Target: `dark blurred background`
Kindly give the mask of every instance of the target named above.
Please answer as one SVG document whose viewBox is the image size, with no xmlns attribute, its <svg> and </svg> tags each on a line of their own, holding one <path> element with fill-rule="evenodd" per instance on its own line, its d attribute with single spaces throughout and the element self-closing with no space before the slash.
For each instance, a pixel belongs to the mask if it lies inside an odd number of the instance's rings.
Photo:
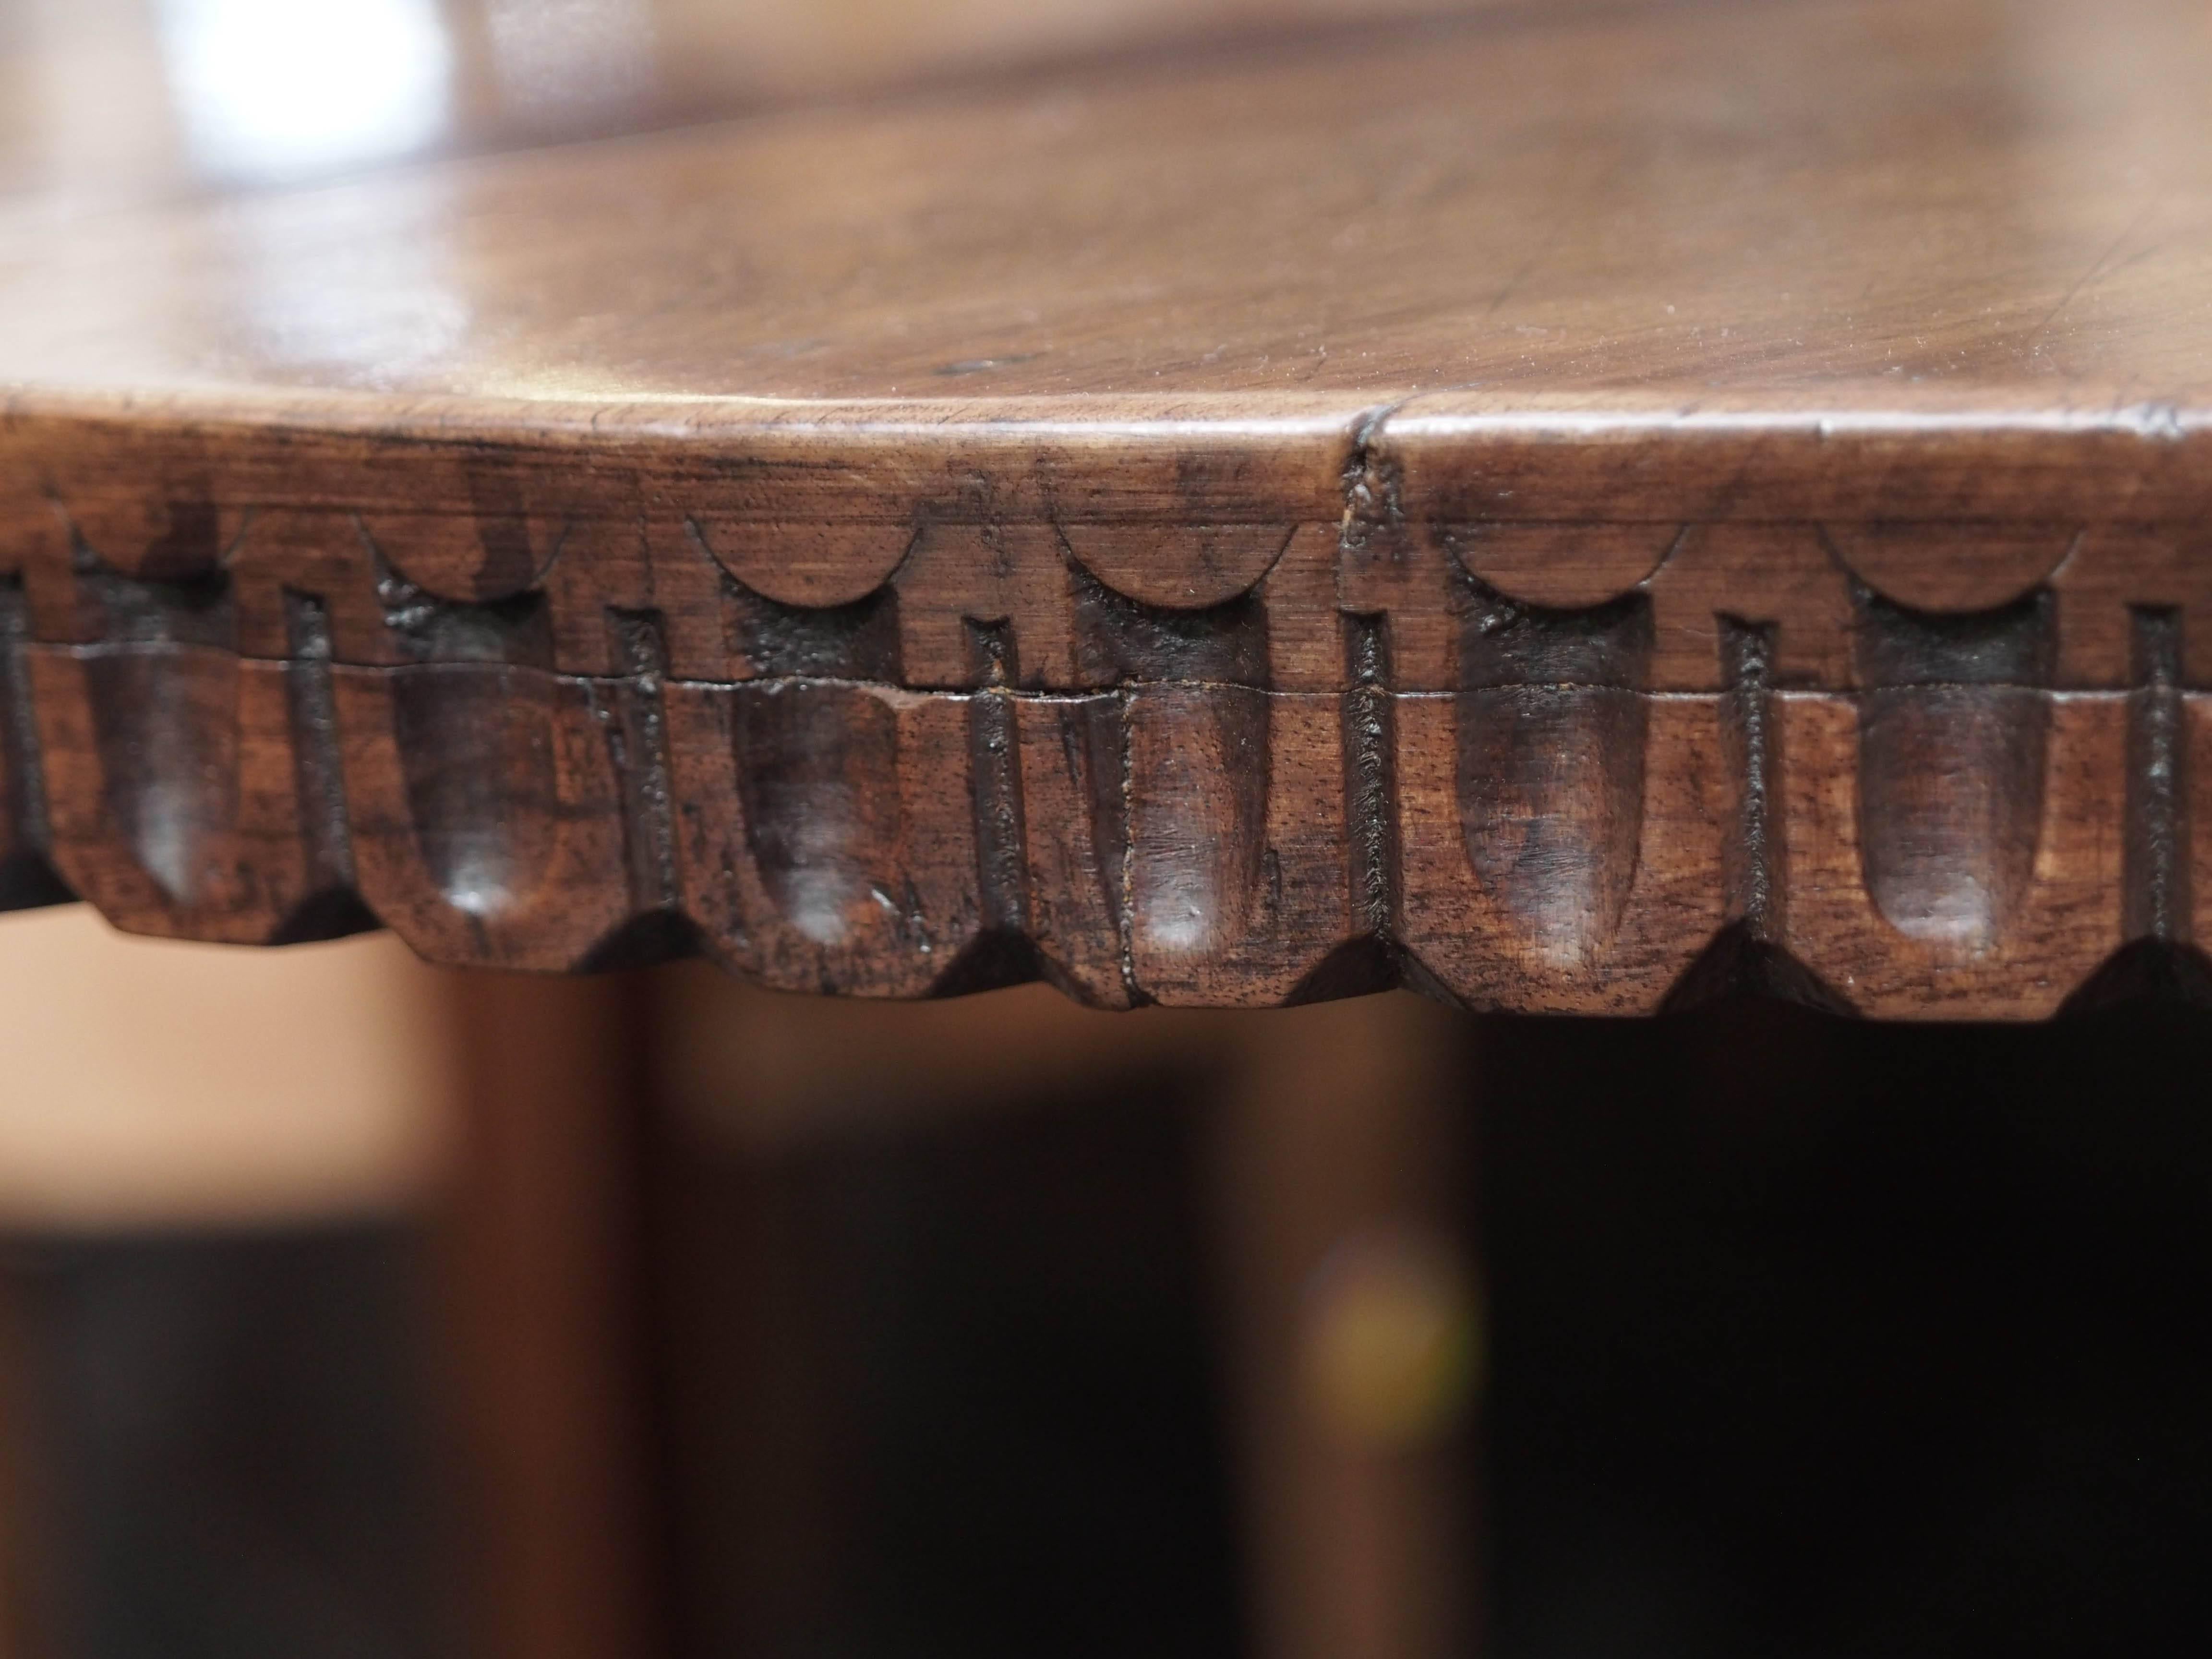
<svg viewBox="0 0 2212 1659">
<path fill-rule="evenodd" d="M 471 998 L 454 1060 L 460 1126 L 422 1178 L 346 1215 L 125 1225 L 19 1224 L 6 1251 L 8 1516 L 22 1652 L 62 1656 L 546 1654 L 1436 1654 L 1666 1656 L 2178 1652 L 2212 1635 L 2200 1559 L 2212 1541 L 2212 1362 L 2200 1313 L 2212 1291 L 2212 1142 L 2197 1070 L 2212 1015 L 2147 1003 L 2021 1029 L 1870 1027 L 1759 1000 L 1643 1024 L 1466 1017 L 1395 995 L 1267 1014 L 1085 1013 L 1039 987 L 926 1007 L 820 1004 L 751 992 L 698 966 L 579 985 L 398 969 Z"/>
</svg>

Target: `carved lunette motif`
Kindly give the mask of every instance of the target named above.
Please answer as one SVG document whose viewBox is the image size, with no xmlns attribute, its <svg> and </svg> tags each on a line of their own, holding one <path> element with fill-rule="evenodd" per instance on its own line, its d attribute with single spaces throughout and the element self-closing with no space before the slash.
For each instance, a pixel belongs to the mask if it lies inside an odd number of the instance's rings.
<svg viewBox="0 0 2212 1659">
<path fill-rule="evenodd" d="M 2207 740 L 2212 577 L 2187 534 L 2146 526 L 1418 521 L 1387 507 L 1362 520 L 1206 526 L 921 514 L 900 522 L 793 523 L 659 508 L 618 517 L 157 506 L 124 514 L 58 497 L 9 503 L 0 556 L 0 899 L 24 904 L 76 891 L 131 928 L 235 941 L 315 937 L 380 920 L 435 960 L 565 969 L 701 949 L 775 986 L 912 996 L 1044 975 L 1091 1002 L 1272 1003 L 1404 981 L 1480 1006 L 1643 1012 L 1710 983 L 1716 954 L 1751 940 L 1824 1000 L 1875 1014 L 2036 1015 L 2052 1010 L 2130 941 L 2184 950 L 2195 935 L 2197 746 Z"/>
</svg>

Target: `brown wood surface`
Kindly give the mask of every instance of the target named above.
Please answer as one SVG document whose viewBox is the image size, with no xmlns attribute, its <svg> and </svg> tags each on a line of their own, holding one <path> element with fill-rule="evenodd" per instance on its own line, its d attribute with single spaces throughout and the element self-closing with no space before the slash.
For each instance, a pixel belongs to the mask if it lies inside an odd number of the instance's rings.
<svg viewBox="0 0 2212 1659">
<path fill-rule="evenodd" d="M 0 203 L 45 220 L 124 202 L 345 175 L 409 158 L 468 154 L 651 129 L 894 88 L 957 83 L 1081 60 L 1231 48 L 1257 32 L 1317 35 L 1393 21 L 1510 9 L 1517 0 L 357 0 L 341 7 L 294 8 L 279 0 L 184 6 L 137 0 L 10 0 L 0 8 Z M 1614 0 L 1549 0 L 1555 8 L 1605 6 Z"/>
<path fill-rule="evenodd" d="M 653 1403 L 645 1171 L 649 1098 L 647 988 L 633 977 L 558 981 L 483 973 L 452 975 L 446 999 L 460 1127 L 453 1170 L 437 1207 L 444 1406 L 453 1449 L 449 1582 L 458 1589 L 464 1651 L 474 1659 L 630 1659 L 669 1650 Z"/>
<path fill-rule="evenodd" d="M 1091 1002 L 1272 1003 L 1404 981 L 1477 1006 L 1645 1012 L 1745 979 L 1881 1016 L 2034 1017 L 2136 975 L 2191 985 L 2212 700 L 2212 20 L 2185 0 L 1810 0 L 1498 12 L 1187 59 L 1127 60 L 292 191 L 0 229 L 0 676 L 9 877 L 23 900 L 75 890 L 132 929 L 264 943 L 381 921 L 435 960 L 558 969 L 698 948 L 773 986 L 919 996 L 1042 975 Z"/>
</svg>

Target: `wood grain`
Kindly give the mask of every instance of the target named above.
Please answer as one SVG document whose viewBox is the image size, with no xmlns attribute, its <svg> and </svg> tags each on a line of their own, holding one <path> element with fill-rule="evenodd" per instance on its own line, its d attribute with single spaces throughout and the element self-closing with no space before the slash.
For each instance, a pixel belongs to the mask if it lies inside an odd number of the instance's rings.
<svg viewBox="0 0 2212 1659">
<path fill-rule="evenodd" d="M 2142 953 L 2191 964 L 2212 662 L 2212 28 L 2183 0 L 1811 0 L 1482 16 L 1184 61 L 1133 62 L 82 222 L 0 250 L 0 683 L 7 791 L 0 872 L 21 902 L 72 890 L 133 929 L 267 943 L 382 921 L 437 961 L 566 970 L 700 950 L 772 986 L 920 996 L 1041 976 L 1093 1003 L 1271 1004 L 1406 982 L 1474 1006 L 1645 1013 L 1752 978 L 1880 1017 L 2038 1018 Z"/>
</svg>

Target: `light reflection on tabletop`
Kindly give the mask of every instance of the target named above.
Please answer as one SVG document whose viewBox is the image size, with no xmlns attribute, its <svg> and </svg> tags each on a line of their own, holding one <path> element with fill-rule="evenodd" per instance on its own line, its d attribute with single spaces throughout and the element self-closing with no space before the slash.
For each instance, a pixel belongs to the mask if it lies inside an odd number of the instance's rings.
<svg viewBox="0 0 2212 1659">
<path fill-rule="evenodd" d="M 0 0 L 0 83 L 33 88 L 57 119 L 27 124 L 61 188 L 0 206 L 1 385 L 70 393 L 241 400 L 337 393 L 436 400 L 573 404 L 574 420 L 721 419 L 739 403 L 972 410 L 997 397 L 1076 400 L 1087 419 L 1123 398 L 1129 419 L 1212 418 L 1259 393 L 1272 416 L 1349 419 L 1372 401 L 1443 385 L 1484 387 L 1482 417 L 1680 411 L 2012 417 L 2066 385 L 2070 409 L 2197 408 L 2212 379 L 2212 75 L 2208 13 L 2177 0 L 1991 0 L 1607 7 L 1561 52 L 1525 11 L 1463 29 L 1362 32 L 1356 72 L 1335 37 L 1250 60 L 1144 61 L 1110 73 L 865 100 L 609 144 L 393 172 L 392 161 L 655 126 L 839 84 L 825 64 L 849 46 L 848 85 L 1157 30 L 1157 0 L 1050 3 L 613 0 Z M 1425 0 L 1207 0 L 1180 29 L 1413 9 Z M 19 234 L 44 217 L 212 185 L 249 193 L 203 210 L 82 219 L 68 236 Z M 135 153 L 92 108 L 137 121 Z M 384 176 L 326 189 L 290 187 L 383 168 Z"/>
<path fill-rule="evenodd" d="M 1251 28 L 1481 9 L 1501 0 L 0 0 L 0 198 L 38 195 L 46 213 L 186 188 L 264 186 L 347 173 L 430 153 L 599 136 L 940 73 L 1045 61 L 1081 51 L 1227 35 Z"/>
<path fill-rule="evenodd" d="M 307 176 L 408 154 L 440 140 L 449 128 L 453 64 L 449 33 L 434 0 L 350 0 L 346 3 L 302 3 L 301 0 L 155 0 L 159 39 L 185 143 L 200 171 L 213 178 Z"/>
</svg>

